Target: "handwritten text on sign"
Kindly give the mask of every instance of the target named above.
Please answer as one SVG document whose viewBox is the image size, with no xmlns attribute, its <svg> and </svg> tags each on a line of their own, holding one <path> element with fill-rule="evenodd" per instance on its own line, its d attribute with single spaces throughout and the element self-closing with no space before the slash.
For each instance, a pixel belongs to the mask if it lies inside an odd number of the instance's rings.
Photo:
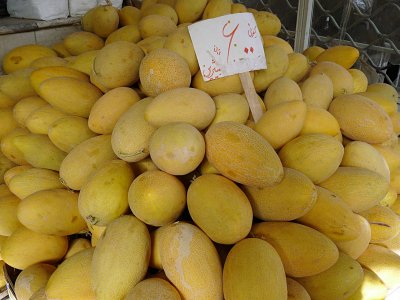
<svg viewBox="0 0 400 300">
<path fill-rule="evenodd" d="M 238 13 L 224 16 L 195 23 L 188 27 L 202 74 L 205 81 L 207 81 L 230 75 L 267 68 L 266 63 L 262 40 L 254 18 L 251 13 Z"/>
</svg>

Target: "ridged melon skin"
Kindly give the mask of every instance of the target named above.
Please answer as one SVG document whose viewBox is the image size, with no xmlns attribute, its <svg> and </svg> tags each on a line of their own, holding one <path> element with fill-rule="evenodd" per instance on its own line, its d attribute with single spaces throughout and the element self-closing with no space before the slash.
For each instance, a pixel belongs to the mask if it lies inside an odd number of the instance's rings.
<svg viewBox="0 0 400 300">
<path fill-rule="evenodd" d="M 341 128 L 343 135 L 353 140 L 362 141 L 373 144 L 381 143 L 389 140 L 393 132 L 393 126 L 390 118 L 386 112 L 376 103 L 366 97 L 359 95 L 346 95 L 335 98 L 330 104 L 329 111 L 337 120 Z"/>
<path fill-rule="evenodd" d="M 364 168 L 354 167 L 339 167 L 333 175 L 323 182 L 319 183 L 319 185 L 335 193 L 345 201 L 351 208 L 355 212 L 360 212 L 368 209 L 378 204 L 386 195 L 389 189 L 389 183 L 382 175 Z"/>
<path fill-rule="evenodd" d="M 279 156 L 284 166 L 286 167 L 295 169 L 305 174 L 316 184 L 320 183 L 330 177 L 338 168 L 342 159 L 344 151 L 342 144 L 333 137 L 325 134 L 314 134 L 302 135 L 292 140 L 283 146 L 279 152 Z"/>
<path fill-rule="evenodd" d="M 162 234 L 161 257 L 161 262 L 166 275 L 171 282 L 178 290 L 184 299 L 191 300 L 207 300 L 212 299 L 219 300 L 223 300 L 222 281 L 222 266 L 215 246 L 205 233 L 195 226 L 184 222 L 178 222 L 168 226 Z"/>
<path fill-rule="evenodd" d="M 139 70 L 140 83 L 146 95 L 154 97 L 168 90 L 181 87 L 189 87 L 191 83 L 191 74 L 189 66 L 183 57 L 173 51 L 166 49 L 156 49 L 149 53 L 142 59 Z"/>
<path fill-rule="evenodd" d="M 223 278 L 223 282 L 224 296 L 226 300 L 230 300 L 234 299 L 241 300 L 249 299 L 260 300 L 265 299 L 268 294 L 268 299 L 283 300 L 287 300 L 287 287 L 285 274 L 282 262 L 276 250 L 267 242 L 263 240 L 255 238 L 247 238 L 237 242 L 229 252 L 224 265 Z"/>
<path fill-rule="evenodd" d="M 302 277 L 315 275 L 328 269 L 335 264 L 338 258 L 339 252 L 335 244 L 325 235 L 316 230 L 304 225 L 291 222 L 262 222 L 254 225 L 249 236 L 260 238 L 268 242 L 275 248 L 279 255 L 284 266 L 286 275 L 293 277 Z"/>
<path fill-rule="evenodd" d="M 283 177 L 283 168 L 278 156 L 270 144 L 260 135 L 245 125 L 235 122 L 226 121 L 211 125 L 205 134 L 207 159 L 221 174 L 232 180 L 245 185 L 259 187 L 271 186 L 280 182 Z"/>
</svg>

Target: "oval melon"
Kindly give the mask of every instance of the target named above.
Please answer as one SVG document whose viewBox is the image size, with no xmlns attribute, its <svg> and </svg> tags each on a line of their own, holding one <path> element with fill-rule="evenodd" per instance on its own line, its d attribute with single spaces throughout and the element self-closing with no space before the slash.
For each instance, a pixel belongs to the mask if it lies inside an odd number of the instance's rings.
<svg viewBox="0 0 400 300">
<path fill-rule="evenodd" d="M 242 186 L 249 199 L 253 209 L 254 216 L 262 220 L 287 221 L 293 220 L 302 216 L 311 210 L 315 204 L 317 197 L 317 192 L 316 188 L 310 179 L 302 173 L 293 169 L 288 168 L 284 168 L 284 175 L 282 180 L 279 184 L 269 187 L 260 188 L 248 186 Z"/>
<path fill-rule="evenodd" d="M 247 100 L 243 95 L 232 93 L 227 93 L 219 95 L 213 97 L 216 109 L 215 116 L 211 123 L 212 124 L 224 121 L 233 121 L 245 124 L 249 117 L 249 106 Z"/>
<path fill-rule="evenodd" d="M 279 156 L 282 162 L 283 166 L 295 169 L 307 175 L 313 182 L 317 184 L 329 178 L 338 168 L 342 159 L 344 150 L 342 144 L 333 137 L 328 135 L 316 133 L 318 134 L 312 134 L 302 135 L 288 142 L 279 152 Z"/>
<path fill-rule="evenodd" d="M 119 218 L 110 223 L 100 238 L 94 251 L 91 270 L 92 286 L 97 300 L 122 299 L 126 296 L 131 289 L 145 277 L 148 267 L 151 249 L 149 232 L 145 224 L 133 216 L 127 215 Z"/>
<path fill-rule="evenodd" d="M 337 45 L 339 46 L 334 46 L 327 49 L 317 56 L 316 59 L 317 62 L 330 61 L 338 64 L 347 69 L 350 69 L 358 59 L 360 54 L 358 49 L 354 47 L 345 45 Z"/>
<path fill-rule="evenodd" d="M 140 33 L 143 39 L 153 36 L 167 36 L 172 33 L 177 29 L 176 23 L 166 16 L 159 15 L 153 14 L 154 15 L 149 15 L 141 18 L 138 25 Z"/>
<path fill-rule="evenodd" d="M 278 104 L 285 102 L 298 101 L 302 101 L 302 93 L 299 87 L 296 82 L 291 79 L 286 77 L 282 77 L 272 82 L 272 83 L 268 88 L 264 96 L 264 102 L 267 109 L 269 109 Z"/>
<path fill-rule="evenodd" d="M 300 53 L 294 53 L 289 53 L 288 56 L 289 61 L 288 68 L 285 73 L 284 76 L 296 82 L 300 82 L 308 73 L 310 69 L 310 65 L 308 60 L 306 56 Z"/>
<path fill-rule="evenodd" d="M 93 225 L 104 226 L 108 225 L 111 221 L 117 218 L 126 212 L 128 208 L 128 189 L 134 178 L 134 175 L 128 163 L 120 160 L 112 160 L 102 164 L 99 169 L 93 172 L 80 190 L 78 204 L 80 215 L 89 223 Z"/>
<path fill-rule="evenodd" d="M 25 125 L 28 130 L 33 133 L 46 135 L 51 124 L 61 118 L 67 115 L 66 114 L 57 109 L 54 108 L 49 104 L 39 108 L 31 113 L 25 121 Z"/>
<path fill-rule="evenodd" d="M 274 149 L 278 149 L 299 135 L 304 124 L 306 117 L 307 105 L 302 101 L 292 101 L 288 102 L 283 102 L 273 106 L 274 107 L 268 109 L 255 124 L 254 130 L 264 137 L 271 145 Z"/>
<path fill-rule="evenodd" d="M 95 300 L 96 298 L 93 290 L 91 286 L 91 266 L 94 250 L 93 248 L 89 248 L 78 253 L 62 262 L 51 276 L 45 288 L 46 297 L 50 299 L 60 299 L 71 300 L 76 299 Z"/>
<path fill-rule="evenodd" d="M 17 212 L 20 201 L 18 197 L 13 194 L 9 195 L 6 195 L 0 198 L 0 235 L 5 236 L 9 236 L 15 231 L 22 226 L 17 217 Z"/>
<path fill-rule="evenodd" d="M 104 41 L 97 35 L 93 33 L 85 31 L 78 31 L 72 33 L 68 35 L 64 38 L 63 43 L 68 52 L 75 56 L 89 51 L 101 49 L 104 45 Z"/>
<path fill-rule="evenodd" d="M 47 262 L 52 263 L 59 261 L 65 254 L 68 248 L 68 238 L 64 236 L 57 236 L 38 233 L 30 230 L 24 227 L 20 227 L 2 244 L 1 253 L 3 260 L 10 266 L 22 270 L 29 266 L 34 264 Z"/>
<path fill-rule="evenodd" d="M 357 69 L 348 69 L 349 72 L 353 78 L 354 86 L 354 93 L 366 92 L 368 85 L 368 79 L 364 73 L 361 70 Z"/>
<path fill-rule="evenodd" d="M 79 213 L 78 206 L 78 195 L 70 191 L 63 189 L 51 189 L 39 191 L 25 198 L 18 206 L 17 216 L 20 222 L 29 229 L 42 234 L 64 236 L 78 233 L 86 227 L 86 223 Z"/>
<path fill-rule="evenodd" d="M 339 252 L 336 246 L 328 237 L 314 229 L 300 224 L 289 222 L 262 222 L 254 225 L 249 236 L 261 238 L 272 245 L 278 253 L 282 261 L 286 275 L 293 277 L 302 277 L 315 275 L 328 269 L 335 264 L 339 256 Z"/>
<path fill-rule="evenodd" d="M 215 242 L 221 244 L 233 244 L 246 237 L 250 231 L 253 217 L 252 209 L 249 201 L 241 189 L 234 183 L 228 179 L 220 175 L 212 174 L 207 174 L 196 178 L 190 185 L 187 192 L 187 204 L 190 215 L 194 222 Z M 222 214 L 225 217 L 221 218 Z"/>
<path fill-rule="evenodd" d="M 212 121 L 215 115 L 216 107 L 211 97 L 206 92 L 192 88 L 178 88 L 166 91 L 158 95 L 146 108 L 144 116 L 146 121 L 148 121 L 152 126 L 159 127 L 174 122 L 185 122 L 191 124 L 199 130 L 205 129 Z"/>
<path fill-rule="evenodd" d="M 193 126 L 188 123 L 180 122 L 170 123 L 159 128 L 152 134 L 149 144 L 149 148 L 150 156 L 154 163 L 159 169 L 164 171 L 173 175 L 185 175 L 195 170 L 199 166 L 203 159 L 205 154 L 205 142 L 201 133 Z"/>
<path fill-rule="evenodd" d="M 319 74 L 315 74 L 310 76 L 301 83 L 300 86 L 303 99 L 306 104 L 316 106 L 327 110 L 333 98 L 333 84 L 331 79 L 324 73 Z"/>
<path fill-rule="evenodd" d="M 167 227 L 163 234 L 163 241 L 169 241 L 161 243 L 161 260 L 164 271 L 170 281 L 178 290 L 184 299 L 208 300 L 209 299 L 223 300 L 222 281 L 222 269 L 216 248 L 204 232 L 195 226 L 187 223 L 177 222 Z"/>
<path fill-rule="evenodd" d="M 147 224 L 154 226 L 162 226 L 176 221 L 184 209 L 186 204 L 186 193 L 185 188 L 181 181 L 174 176 L 165 172 L 157 170 L 144 172 L 136 178 L 135 178 L 129 188 L 128 196 L 129 206 L 134 215 Z"/>
<path fill-rule="evenodd" d="M 25 127 L 25 122 L 29 115 L 35 110 L 39 108 L 48 104 L 46 101 L 41 98 L 37 96 L 33 96 L 31 97 L 27 97 L 22 99 L 14 106 L 13 111 L 14 118 L 21 127 Z"/>
<path fill-rule="evenodd" d="M 74 190 L 80 190 L 87 180 L 92 172 L 98 170 L 102 164 L 116 158 L 111 146 L 111 135 L 100 135 L 88 139 L 78 145 L 71 150 L 62 162 L 60 168 L 60 177 L 64 185 L 65 185 Z"/>
<path fill-rule="evenodd" d="M 221 174 L 232 180 L 246 185 L 260 187 L 270 186 L 279 183 L 283 177 L 283 168 L 278 156 L 269 143 L 260 135 L 245 125 L 235 122 L 224 121 L 214 124 L 210 126 L 205 135 L 206 145 L 206 154 L 209 161 Z M 226 149 L 230 149 L 231 155 L 226 155 Z"/>
<path fill-rule="evenodd" d="M 319 183 L 319 185 L 335 193 L 345 201 L 351 208 L 355 212 L 360 212 L 368 209 L 378 204 L 385 196 L 389 188 L 389 183 L 382 175 L 367 169 L 356 167 L 339 167 L 333 175 L 324 181 Z"/>
<path fill-rule="evenodd" d="M 264 299 L 267 294 L 269 299 L 283 300 L 287 300 L 287 288 L 285 274 L 282 262 L 277 252 L 270 244 L 263 240 L 254 238 L 246 238 L 235 244 L 228 254 L 224 265 L 223 274 L 223 283 L 224 297 L 226 300 L 237 299 Z M 263 282 L 263 284 L 258 283 Z"/>
<path fill-rule="evenodd" d="M 307 106 L 307 112 L 305 118 L 304 124 L 301 130 L 300 135 L 310 134 L 315 133 L 320 133 L 329 135 L 334 137 L 341 134 L 340 128 L 339 124 L 333 115 L 326 110 L 320 107 L 312 105 Z"/>
<path fill-rule="evenodd" d="M 138 299 L 147 300 L 159 299 L 168 300 L 182 300 L 179 293 L 174 286 L 167 281 L 163 279 L 159 278 L 149 278 L 140 282 L 131 289 L 125 298 L 125 300 L 134 300 Z"/>
</svg>

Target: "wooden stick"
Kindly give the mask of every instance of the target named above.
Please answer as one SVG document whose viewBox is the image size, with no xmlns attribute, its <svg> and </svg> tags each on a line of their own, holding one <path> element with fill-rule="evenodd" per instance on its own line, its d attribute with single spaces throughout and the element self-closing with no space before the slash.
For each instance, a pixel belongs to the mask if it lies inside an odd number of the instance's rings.
<svg viewBox="0 0 400 300">
<path fill-rule="evenodd" d="M 258 96 L 255 90 L 253 82 L 251 76 L 249 72 L 245 72 L 243 73 L 239 73 L 239 75 L 249 106 L 255 123 L 260 119 L 263 113 L 260 104 L 258 100 Z"/>
</svg>

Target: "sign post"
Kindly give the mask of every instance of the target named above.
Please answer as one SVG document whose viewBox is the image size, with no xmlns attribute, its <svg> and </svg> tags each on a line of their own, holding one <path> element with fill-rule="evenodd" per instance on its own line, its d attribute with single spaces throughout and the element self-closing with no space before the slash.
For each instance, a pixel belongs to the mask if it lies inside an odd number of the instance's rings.
<svg viewBox="0 0 400 300">
<path fill-rule="evenodd" d="M 262 112 L 252 80 L 249 72 L 254 70 L 267 69 L 266 60 L 263 47 L 262 39 L 256 24 L 254 17 L 251 13 L 238 13 L 201 21 L 187 27 L 189 31 L 194 47 L 199 64 L 200 71 L 205 81 L 213 80 L 238 73 L 254 120 L 256 123 L 261 116 Z"/>
</svg>

